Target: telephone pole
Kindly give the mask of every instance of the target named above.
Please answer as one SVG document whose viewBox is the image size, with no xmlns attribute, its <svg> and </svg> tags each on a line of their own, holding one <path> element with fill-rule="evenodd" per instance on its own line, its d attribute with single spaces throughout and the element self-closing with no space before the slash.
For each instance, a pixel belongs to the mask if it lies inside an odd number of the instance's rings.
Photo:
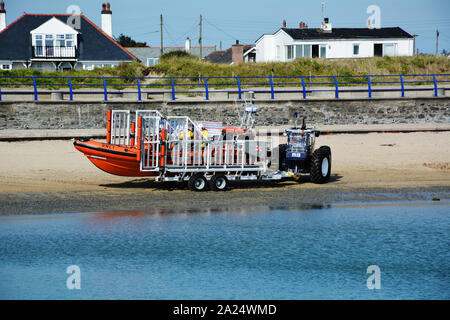
<svg viewBox="0 0 450 320">
<path fill-rule="evenodd" d="M 161 13 L 160 15 L 160 56 L 164 55 L 163 54 L 163 17 Z"/>
<path fill-rule="evenodd" d="M 416 37 L 420 35 L 414 34 L 413 35 L 413 55 L 417 54 L 416 53 Z"/>
<path fill-rule="evenodd" d="M 200 14 L 199 31 L 199 56 L 201 60 L 202 58 L 202 15 Z"/>
<path fill-rule="evenodd" d="M 438 42 L 439 32 L 440 31 L 436 30 L 436 49 L 435 54 L 437 57 L 438 53 Z"/>
</svg>

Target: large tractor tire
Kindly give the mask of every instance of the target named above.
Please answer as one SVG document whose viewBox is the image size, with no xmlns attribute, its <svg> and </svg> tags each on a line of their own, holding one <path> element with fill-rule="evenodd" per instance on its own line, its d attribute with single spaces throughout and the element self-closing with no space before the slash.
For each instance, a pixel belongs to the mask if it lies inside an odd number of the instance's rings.
<svg viewBox="0 0 450 320">
<path fill-rule="evenodd" d="M 331 169 L 331 148 L 327 146 L 323 146 L 316 150 L 315 150 L 311 158 L 310 175 L 311 181 L 318 184 L 324 183 L 328 181 L 330 177 Z"/>
</svg>

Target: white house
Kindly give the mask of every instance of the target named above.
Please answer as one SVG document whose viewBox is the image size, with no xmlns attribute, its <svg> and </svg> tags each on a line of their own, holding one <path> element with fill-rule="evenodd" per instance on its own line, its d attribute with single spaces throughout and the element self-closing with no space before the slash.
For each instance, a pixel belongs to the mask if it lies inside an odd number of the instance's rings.
<svg viewBox="0 0 450 320">
<path fill-rule="evenodd" d="M 299 28 L 286 28 L 286 23 L 283 21 L 283 27 L 273 34 L 265 34 L 256 40 L 256 62 L 283 61 L 289 61 L 300 57 L 317 58 L 364 58 L 378 56 L 412 56 L 414 48 L 413 37 L 408 33 L 398 27 L 380 28 L 333 28 L 326 17 L 320 28 L 308 28 L 304 23 L 300 23 Z"/>
<path fill-rule="evenodd" d="M 102 4 L 102 28 L 97 26 L 82 14 L 78 15 L 62 14 L 30 14 L 26 13 L 10 24 L 6 26 L 6 12 L 4 3 L 0 1 L 0 70 L 8 70 L 30 68 L 46 71 L 81 69 L 91 69 L 95 67 L 116 66 L 123 62 L 130 62 L 138 59 L 111 37 L 112 25 L 110 4 Z"/>
</svg>

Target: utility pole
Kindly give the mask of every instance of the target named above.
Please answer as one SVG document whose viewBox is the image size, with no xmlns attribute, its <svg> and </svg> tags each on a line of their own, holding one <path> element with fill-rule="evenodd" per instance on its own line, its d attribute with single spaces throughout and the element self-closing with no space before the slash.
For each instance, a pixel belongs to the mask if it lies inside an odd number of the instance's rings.
<svg viewBox="0 0 450 320">
<path fill-rule="evenodd" d="M 222 41 L 220 39 L 220 51 L 222 51 Z"/>
<path fill-rule="evenodd" d="M 438 42 L 439 32 L 440 31 L 436 30 L 436 47 L 435 51 L 436 49 L 435 53 L 436 57 L 438 54 Z"/>
<path fill-rule="evenodd" d="M 164 55 L 163 54 L 163 17 L 161 13 L 160 15 L 160 56 Z"/>
<path fill-rule="evenodd" d="M 414 34 L 413 35 L 413 55 L 415 55 L 416 49 L 416 37 L 420 35 Z"/>
<path fill-rule="evenodd" d="M 201 60 L 202 58 L 202 15 L 200 14 L 199 31 L 199 56 Z"/>
</svg>

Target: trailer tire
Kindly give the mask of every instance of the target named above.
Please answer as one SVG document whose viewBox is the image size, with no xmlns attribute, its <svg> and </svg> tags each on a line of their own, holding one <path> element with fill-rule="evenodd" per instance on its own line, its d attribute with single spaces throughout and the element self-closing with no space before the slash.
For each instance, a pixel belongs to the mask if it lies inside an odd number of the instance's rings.
<svg viewBox="0 0 450 320">
<path fill-rule="evenodd" d="M 211 190 L 218 191 L 226 191 L 228 188 L 228 180 L 225 175 L 219 174 L 217 175 L 213 175 L 210 180 L 209 183 Z"/>
<path fill-rule="evenodd" d="M 330 177 L 331 169 L 331 148 L 327 146 L 323 146 L 316 150 L 315 150 L 311 158 L 310 175 L 311 181 L 318 184 L 324 183 L 328 181 Z"/>
<path fill-rule="evenodd" d="M 201 174 L 196 174 L 191 176 L 188 182 L 188 186 L 191 191 L 203 191 L 207 190 L 207 186 L 208 186 L 206 178 Z"/>
</svg>

